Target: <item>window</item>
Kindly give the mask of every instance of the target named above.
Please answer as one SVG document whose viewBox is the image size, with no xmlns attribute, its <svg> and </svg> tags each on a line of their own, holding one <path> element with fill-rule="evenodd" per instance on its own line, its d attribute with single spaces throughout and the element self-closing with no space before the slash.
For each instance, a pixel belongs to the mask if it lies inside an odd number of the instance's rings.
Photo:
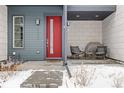
<svg viewBox="0 0 124 93">
<path fill-rule="evenodd" d="M 50 19 L 50 54 L 51 54 L 55 53 L 53 51 L 53 43 L 54 45 L 53 39 L 54 35 L 53 37 L 54 33 L 54 20 L 52 19 Z"/>
<path fill-rule="evenodd" d="M 23 48 L 24 46 L 24 36 L 23 38 L 24 30 L 24 17 L 22 16 L 13 16 L 13 48 Z"/>
</svg>

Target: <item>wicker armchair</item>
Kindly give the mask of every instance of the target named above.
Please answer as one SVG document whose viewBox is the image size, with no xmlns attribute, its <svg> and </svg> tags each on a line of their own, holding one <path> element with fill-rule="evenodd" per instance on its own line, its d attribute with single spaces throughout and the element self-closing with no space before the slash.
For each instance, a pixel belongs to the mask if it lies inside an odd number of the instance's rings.
<svg viewBox="0 0 124 93">
<path fill-rule="evenodd" d="M 99 42 L 90 42 L 86 45 L 85 50 L 85 58 L 88 59 L 95 59 L 95 54 L 97 46 L 101 46 L 103 45 Z"/>
</svg>

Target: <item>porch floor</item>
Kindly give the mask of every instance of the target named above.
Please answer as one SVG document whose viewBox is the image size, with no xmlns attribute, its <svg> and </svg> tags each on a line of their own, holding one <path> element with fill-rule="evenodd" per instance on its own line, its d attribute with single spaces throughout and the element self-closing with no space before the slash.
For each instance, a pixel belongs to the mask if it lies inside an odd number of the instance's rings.
<svg viewBox="0 0 124 93">
<path fill-rule="evenodd" d="M 110 59 L 100 60 L 94 60 L 96 59 L 90 60 L 80 60 L 74 59 L 70 59 L 66 62 L 68 62 L 68 65 L 73 65 L 86 64 L 119 64 L 115 61 Z"/>
<path fill-rule="evenodd" d="M 47 61 L 28 61 L 24 63 L 19 66 L 18 66 L 17 70 L 21 71 L 24 70 L 64 70 L 65 68 L 63 66 L 63 61 L 61 61 L 57 60 L 59 61 L 53 60 L 50 61 L 50 60 Z"/>
<path fill-rule="evenodd" d="M 65 68 L 63 65 L 63 61 L 57 60 L 49 60 L 45 61 L 28 61 L 24 63 L 17 67 L 19 68 L 17 70 L 21 71 L 24 70 L 31 70 L 29 69 L 36 70 L 43 70 L 41 69 L 46 70 L 64 70 Z M 96 64 L 94 65 L 98 64 L 96 65 L 101 64 L 112 64 L 110 65 L 114 64 L 118 65 L 116 64 L 120 65 L 118 63 L 114 61 L 109 59 L 103 60 L 76 60 L 68 59 L 67 61 L 68 65 L 74 65 L 89 64 Z"/>
</svg>

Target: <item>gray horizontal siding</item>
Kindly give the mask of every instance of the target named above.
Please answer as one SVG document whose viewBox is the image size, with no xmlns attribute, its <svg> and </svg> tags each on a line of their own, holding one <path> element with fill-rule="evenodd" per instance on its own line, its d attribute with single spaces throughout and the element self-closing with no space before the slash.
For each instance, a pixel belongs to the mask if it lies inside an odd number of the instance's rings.
<svg viewBox="0 0 124 93">
<path fill-rule="evenodd" d="M 46 14 L 57 15 L 62 15 L 62 6 L 8 6 L 8 31 L 9 29 L 8 38 L 8 51 L 9 55 L 12 55 L 13 50 L 14 51 L 22 57 L 25 59 L 23 60 L 44 60 L 45 56 L 45 16 Z M 13 26 L 12 21 L 14 20 L 12 20 L 14 15 L 18 16 L 20 15 L 24 16 L 24 23 L 25 21 L 24 30 L 24 48 L 21 49 L 13 48 L 12 44 L 13 46 Z M 36 26 L 35 21 L 38 17 L 40 20 L 40 27 Z M 40 52 L 40 54 L 36 54 L 36 50 L 39 50 Z"/>
</svg>

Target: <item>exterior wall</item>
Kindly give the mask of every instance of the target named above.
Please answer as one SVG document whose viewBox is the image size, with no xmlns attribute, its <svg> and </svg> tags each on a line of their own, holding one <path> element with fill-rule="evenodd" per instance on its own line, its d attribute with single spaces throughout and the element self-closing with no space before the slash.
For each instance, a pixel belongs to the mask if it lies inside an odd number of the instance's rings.
<svg viewBox="0 0 124 93">
<path fill-rule="evenodd" d="M 86 43 L 93 42 L 101 42 L 102 44 L 102 21 L 69 21 L 70 25 L 69 27 L 68 25 L 68 55 L 70 55 L 70 45 L 74 45 L 79 46 L 81 50 L 84 50 L 86 45 L 88 44 Z"/>
<path fill-rule="evenodd" d="M 7 58 L 7 7 L 2 5 L 0 5 L 0 62 L 2 60 L 6 60 Z"/>
<path fill-rule="evenodd" d="M 106 46 L 107 45 L 109 53 L 109 55 L 112 59 L 113 58 L 124 61 L 124 6 L 118 5 L 120 6 L 117 6 L 116 12 L 112 14 L 104 20 L 103 21 L 103 42 Z"/>
<path fill-rule="evenodd" d="M 13 53 L 14 51 L 22 57 L 25 59 L 23 60 L 44 60 L 45 56 L 45 52 L 46 42 L 45 37 L 46 33 L 45 28 L 45 16 L 48 15 L 61 15 L 62 17 L 62 13 L 63 11 L 62 6 L 8 6 L 8 21 L 9 19 L 8 26 L 9 30 L 8 37 L 8 51 L 9 55 L 12 55 L 12 51 Z M 24 16 L 24 24 L 25 22 L 24 27 L 24 48 L 21 49 L 13 48 L 13 42 L 12 44 L 13 40 L 13 34 L 12 36 L 13 32 L 13 26 L 12 22 L 13 22 L 12 20 L 14 15 L 19 16 L 19 15 Z M 40 20 L 40 26 L 38 27 L 35 23 L 35 21 L 38 17 Z M 40 51 L 40 54 L 37 54 L 36 52 L 37 50 Z"/>
</svg>

